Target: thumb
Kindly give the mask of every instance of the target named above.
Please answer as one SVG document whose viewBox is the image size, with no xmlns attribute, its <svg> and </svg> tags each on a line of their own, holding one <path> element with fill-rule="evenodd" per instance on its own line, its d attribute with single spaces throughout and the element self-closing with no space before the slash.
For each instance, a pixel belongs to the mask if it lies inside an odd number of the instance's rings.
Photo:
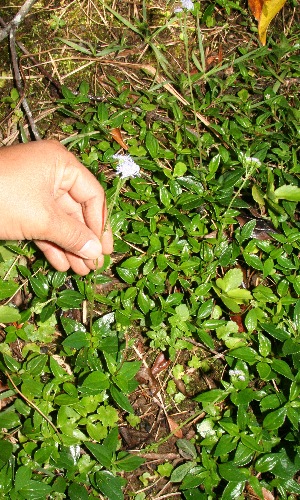
<svg viewBox="0 0 300 500">
<path fill-rule="evenodd" d="M 97 235 L 82 222 L 64 212 L 52 214 L 51 220 L 46 232 L 42 239 L 52 242 L 64 250 L 68 251 L 85 259 L 96 259 L 102 256 L 102 246 Z"/>
</svg>

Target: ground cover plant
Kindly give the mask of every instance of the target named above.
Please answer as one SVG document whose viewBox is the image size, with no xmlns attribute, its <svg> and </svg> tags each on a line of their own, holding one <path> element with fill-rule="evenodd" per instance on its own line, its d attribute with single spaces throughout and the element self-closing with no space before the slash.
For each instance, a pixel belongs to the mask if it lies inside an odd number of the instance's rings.
<svg viewBox="0 0 300 500">
<path fill-rule="evenodd" d="M 291 0 L 269 28 L 266 47 L 259 44 L 256 24 L 243 1 L 192 2 L 192 8 L 180 10 L 181 2 L 122 1 L 36 2 L 16 33 L 23 88 L 12 81 L 10 54 L 3 58 L 1 85 L 1 145 L 32 139 L 22 102 L 25 93 L 40 137 L 56 137 L 79 157 L 106 189 L 115 241 L 114 255 L 106 260 L 102 269 L 85 277 L 53 271 L 31 243 L 0 242 L 1 393 L 0 498 L 23 499 L 191 499 L 296 499 L 299 495 L 300 335 L 299 216 L 299 80 L 299 13 Z M 124 152 L 140 167 L 140 175 L 122 182 L 115 172 Z M 17 12 L 7 1 L 1 12 L 2 23 L 8 23 Z"/>
</svg>

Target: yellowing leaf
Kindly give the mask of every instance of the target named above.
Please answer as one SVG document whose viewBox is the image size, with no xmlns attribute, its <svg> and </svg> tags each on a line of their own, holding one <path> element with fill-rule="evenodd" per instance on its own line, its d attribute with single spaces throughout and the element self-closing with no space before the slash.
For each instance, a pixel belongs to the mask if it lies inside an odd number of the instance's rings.
<svg viewBox="0 0 300 500">
<path fill-rule="evenodd" d="M 270 23 L 283 6 L 287 0 L 264 0 L 261 13 L 259 20 L 258 29 L 259 38 L 263 46 L 266 44 L 266 34 L 268 27 Z"/>
</svg>

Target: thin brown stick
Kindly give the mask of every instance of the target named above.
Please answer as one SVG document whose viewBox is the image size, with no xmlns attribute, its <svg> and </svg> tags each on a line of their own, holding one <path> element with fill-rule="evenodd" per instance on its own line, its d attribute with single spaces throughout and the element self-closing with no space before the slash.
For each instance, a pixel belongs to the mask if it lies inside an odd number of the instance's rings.
<svg viewBox="0 0 300 500">
<path fill-rule="evenodd" d="M 58 430 L 51 420 L 31 401 L 20 391 L 13 381 L 8 372 L 5 372 L 5 376 L 8 378 L 12 385 L 15 391 L 25 400 L 27 404 L 37 411 L 49 424 L 54 430 L 56 433 L 59 439 L 60 439 L 59 431 Z"/>
<path fill-rule="evenodd" d="M 24 19 L 29 11 L 33 5 L 38 0 L 26 0 L 13 19 L 13 20 L 0 30 L 0 41 L 1 41 L 6 38 L 11 30 L 11 28 L 15 30 Z"/>
<path fill-rule="evenodd" d="M 21 75 L 18 64 L 18 58 L 16 50 L 15 32 L 15 28 L 12 28 L 9 33 L 10 48 L 11 54 L 12 64 L 15 78 L 16 86 L 21 98 L 21 101 L 33 134 L 36 140 L 40 140 L 41 138 L 36 126 L 32 113 L 26 98 L 24 94 L 24 89 L 23 87 Z"/>
</svg>

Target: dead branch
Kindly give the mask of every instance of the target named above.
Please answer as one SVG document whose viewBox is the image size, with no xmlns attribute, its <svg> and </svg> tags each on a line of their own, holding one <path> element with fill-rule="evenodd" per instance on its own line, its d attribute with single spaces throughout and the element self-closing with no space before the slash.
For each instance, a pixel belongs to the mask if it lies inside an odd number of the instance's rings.
<svg viewBox="0 0 300 500">
<path fill-rule="evenodd" d="M 20 95 L 21 101 L 33 134 L 36 140 L 40 140 L 41 138 L 36 126 L 33 116 L 26 98 L 24 94 L 24 90 L 23 85 L 18 63 L 18 59 L 16 49 L 15 33 L 15 29 L 13 27 L 10 31 L 9 36 L 10 47 L 12 63 L 16 84 L 17 89 Z"/>
<path fill-rule="evenodd" d="M 4 28 L 0 30 L 0 41 L 7 37 L 11 29 L 16 29 L 23 20 L 33 5 L 38 0 L 26 0 L 25 2 L 20 9 L 11 22 L 7 24 Z"/>
</svg>

